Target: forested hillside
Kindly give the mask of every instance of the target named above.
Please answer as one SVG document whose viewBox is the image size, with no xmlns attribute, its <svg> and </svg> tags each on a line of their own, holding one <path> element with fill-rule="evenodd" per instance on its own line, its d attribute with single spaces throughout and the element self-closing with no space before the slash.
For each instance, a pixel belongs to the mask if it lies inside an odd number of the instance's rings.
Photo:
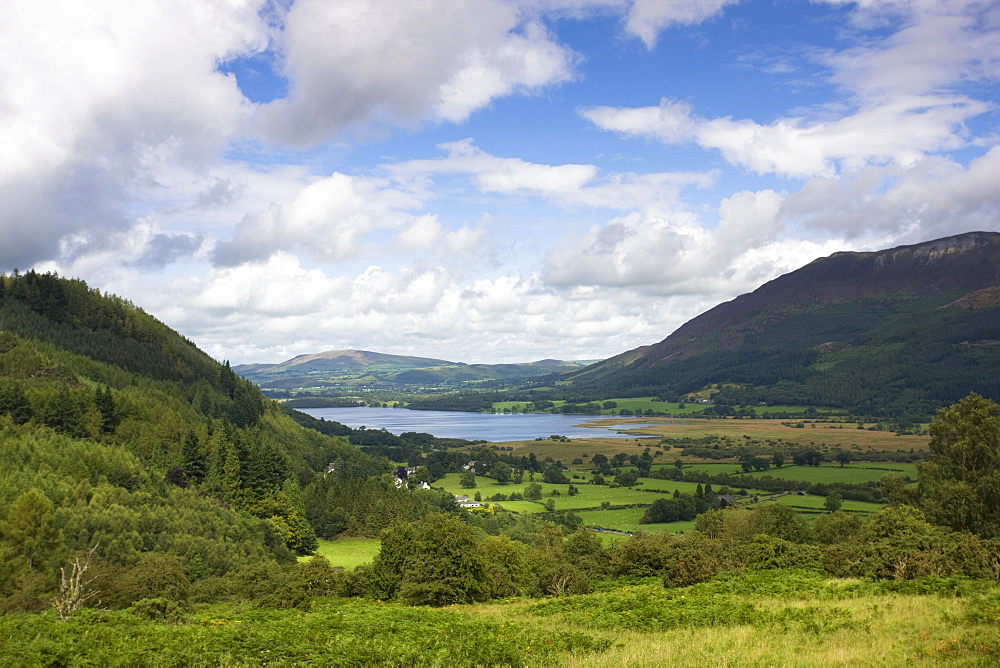
<svg viewBox="0 0 1000 668">
<path fill-rule="evenodd" d="M 386 497 L 404 508 L 414 503 L 377 479 L 388 467 L 336 437 L 298 426 L 279 405 L 263 398 L 255 387 L 131 303 L 54 274 L 16 273 L 0 278 L 0 611 L 31 611 L 46 605 L 58 583 L 59 568 L 88 554 L 104 603 L 119 607 L 163 592 L 205 587 L 247 569 L 288 562 L 316 548 L 316 534 L 307 520 L 303 495 L 321 482 L 324 493 L 362 483 L 370 487 L 367 499 Z M 324 476 L 331 462 L 336 472 Z M 349 508 L 340 514 L 349 523 Z"/>
</svg>

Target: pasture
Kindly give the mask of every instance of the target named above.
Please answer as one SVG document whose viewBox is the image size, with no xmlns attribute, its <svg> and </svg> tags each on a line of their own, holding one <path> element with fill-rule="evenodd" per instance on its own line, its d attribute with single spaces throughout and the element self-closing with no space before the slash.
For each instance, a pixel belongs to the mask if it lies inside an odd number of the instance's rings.
<svg viewBox="0 0 1000 668">
<path fill-rule="evenodd" d="M 806 512 L 825 512 L 826 497 L 809 495 L 786 494 L 777 499 L 776 502 Z M 841 510 L 852 513 L 870 514 L 881 508 L 881 504 L 850 500 L 843 500 Z"/>
<path fill-rule="evenodd" d="M 703 471 L 711 475 L 724 474 L 748 475 L 755 477 L 768 476 L 779 479 L 796 480 L 812 483 L 854 483 L 877 482 L 887 475 L 905 475 L 915 480 L 917 474 L 915 465 L 906 463 L 880 463 L 870 465 L 853 465 L 842 467 L 836 464 L 830 464 L 813 467 L 789 465 L 760 471 L 744 472 L 739 464 L 715 464 L 697 463 L 685 466 L 685 470 Z"/>
<path fill-rule="evenodd" d="M 328 559 L 331 565 L 335 567 L 343 567 L 349 569 L 370 562 L 380 549 L 380 541 L 372 538 L 343 537 L 335 540 L 320 540 L 316 553 Z M 299 557 L 300 561 L 307 560 L 312 557 Z"/>
<path fill-rule="evenodd" d="M 687 521 L 659 524 L 640 524 L 640 520 L 646 511 L 644 507 L 639 508 L 628 508 L 582 511 L 578 513 L 588 527 L 597 527 L 619 531 L 634 533 L 640 531 L 651 533 L 671 532 L 676 533 L 694 529 L 695 521 Z M 626 537 L 602 534 L 604 536 L 610 536 L 612 540 L 622 540 Z"/>
<path fill-rule="evenodd" d="M 610 487 L 606 485 L 595 485 L 581 481 L 573 482 L 580 492 L 573 497 L 567 493 L 568 485 L 551 484 L 538 482 L 542 489 L 541 502 L 553 498 L 556 510 L 575 510 L 583 508 L 598 508 L 604 502 L 616 505 L 651 504 L 660 495 L 655 492 L 643 491 L 648 483 L 666 483 L 655 488 L 664 493 L 672 493 L 675 488 L 685 492 L 693 492 L 696 488 L 696 483 L 661 481 L 642 479 L 642 484 L 634 488 L 622 487 Z M 455 495 L 468 495 L 471 499 L 478 490 L 484 500 L 498 493 L 509 495 L 514 492 L 523 493 L 532 482 L 526 478 L 522 484 L 498 484 L 493 479 L 480 476 L 476 478 L 477 488 L 462 488 L 459 482 L 459 474 L 452 473 L 445 476 L 432 484 Z M 544 512 L 542 504 L 529 501 L 499 501 L 504 508 L 524 512 Z M 560 494 L 552 495 L 553 490 Z"/>
</svg>

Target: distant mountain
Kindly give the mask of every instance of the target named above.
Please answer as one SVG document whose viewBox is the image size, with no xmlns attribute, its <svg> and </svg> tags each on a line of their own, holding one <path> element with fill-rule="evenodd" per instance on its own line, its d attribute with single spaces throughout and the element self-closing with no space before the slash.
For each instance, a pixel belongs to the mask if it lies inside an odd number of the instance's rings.
<svg viewBox="0 0 1000 668">
<path fill-rule="evenodd" d="M 876 252 L 841 252 L 816 260 L 694 318 L 658 343 L 629 351 L 569 375 L 575 390 L 604 395 L 653 392 L 675 399 L 717 383 L 724 385 L 718 400 L 747 405 L 761 403 L 799 403 L 841 406 L 874 415 L 926 414 L 973 391 L 1000 399 L 1000 233 L 975 232 Z"/>
<path fill-rule="evenodd" d="M 347 390 L 358 387 L 409 390 L 430 386 L 458 386 L 470 382 L 532 378 L 585 368 L 591 361 L 564 361 L 548 359 L 530 363 L 512 364 L 468 364 L 437 359 L 354 350 L 335 350 L 299 356 L 278 364 L 246 364 L 233 367 L 235 372 L 266 390 Z"/>
</svg>

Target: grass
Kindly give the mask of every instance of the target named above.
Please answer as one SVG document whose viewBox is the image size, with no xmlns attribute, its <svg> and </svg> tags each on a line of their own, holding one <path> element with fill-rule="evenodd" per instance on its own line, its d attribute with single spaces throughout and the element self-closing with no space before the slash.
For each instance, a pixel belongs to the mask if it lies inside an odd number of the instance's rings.
<svg viewBox="0 0 1000 668">
<path fill-rule="evenodd" d="M 915 466 L 902 464 L 880 464 L 878 468 L 866 468 L 859 466 L 840 467 L 839 465 L 809 466 L 786 466 L 746 474 L 756 477 L 767 476 L 787 480 L 797 480 L 809 483 L 833 483 L 837 482 L 852 483 L 877 482 L 887 475 L 898 473 L 916 478 Z M 737 465 L 703 464 L 691 464 L 690 469 L 705 471 L 713 474 L 726 473 L 743 474 L 741 467 Z"/>
<path fill-rule="evenodd" d="M 316 553 L 323 556 L 329 560 L 331 565 L 349 568 L 368 563 L 372 560 L 379 550 L 380 540 L 369 538 L 345 537 L 334 540 L 319 540 L 319 546 Z M 300 561 L 309 559 L 311 557 L 300 557 Z"/>
<path fill-rule="evenodd" d="M 814 510 L 821 511 L 825 509 L 826 497 L 811 495 L 806 495 L 786 494 L 775 500 L 779 503 L 790 506 L 797 509 Z M 879 504 L 860 501 L 848 500 L 844 500 L 841 506 L 841 510 L 854 513 L 870 514 L 883 507 Z"/>
<path fill-rule="evenodd" d="M 650 533 L 668 532 L 673 533 L 688 531 L 694 528 L 694 521 L 689 521 L 660 524 L 639 524 L 647 508 L 623 508 L 619 509 L 585 511 L 578 513 L 586 525 L 619 531 L 630 532 L 642 531 Z"/>
<path fill-rule="evenodd" d="M 672 493 L 674 489 L 690 493 L 695 491 L 697 483 L 641 479 L 642 484 L 634 488 L 595 485 L 582 481 L 573 481 L 580 493 L 570 497 L 567 492 L 568 486 L 538 482 L 542 489 L 541 501 L 554 500 L 556 510 L 571 510 L 600 507 L 603 501 L 613 505 L 652 504 L 661 494 L 644 490 L 660 490 L 664 493 Z M 509 495 L 514 492 L 522 493 L 532 483 L 526 479 L 520 484 L 499 485 L 493 479 L 477 476 L 477 488 L 463 488 L 459 483 L 459 473 L 444 476 L 433 484 L 453 494 L 473 496 L 478 490 L 484 500 L 498 493 Z M 540 504 L 529 501 L 498 501 L 504 508 L 521 512 L 543 512 L 544 508 Z M 559 491 L 561 495 L 553 496 L 551 491 Z"/>
<path fill-rule="evenodd" d="M 52 613 L 0 616 L 0 665 L 215 665 L 238 666 L 265 665 L 558 666 L 596 668 L 627 666 L 937 666 L 942 665 L 993 666 L 1000 662 L 1000 587 L 994 582 L 928 579 L 921 588 L 900 588 L 907 584 L 833 580 L 805 571 L 748 571 L 680 589 L 666 589 L 656 583 L 632 584 L 581 596 L 535 600 L 520 599 L 434 609 L 357 599 L 319 598 L 304 608 L 279 610 L 230 603 L 202 607 L 174 622 L 151 621 L 130 612 L 85 610 L 66 623 Z"/>
</svg>

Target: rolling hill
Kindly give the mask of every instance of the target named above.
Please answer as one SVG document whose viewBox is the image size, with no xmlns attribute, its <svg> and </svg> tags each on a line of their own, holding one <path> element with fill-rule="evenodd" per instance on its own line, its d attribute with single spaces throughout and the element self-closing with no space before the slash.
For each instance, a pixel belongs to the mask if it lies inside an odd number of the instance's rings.
<svg viewBox="0 0 1000 668">
<path fill-rule="evenodd" d="M 586 366 L 589 362 L 570 362 L 551 359 L 519 364 L 468 364 L 430 358 L 406 356 L 355 350 L 334 350 L 313 354 L 301 355 L 278 364 L 246 364 L 233 367 L 234 371 L 266 391 L 318 390 L 323 391 L 379 388 L 399 391 L 418 390 L 428 386 L 441 387 L 459 387 L 467 383 L 534 378 L 555 373 L 578 370 Z"/>
<path fill-rule="evenodd" d="M 925 416 L 973 391 L 994 399 L 1000 395 L 1000 233 L 973 232 L 876 252 L 841 252 L 816 260 L 694 318 L 658 343 L 629 351 L 568 375 L 575 393 L 606 396 L 652 393 L 676 399 L 717 385 L 717 404 L 789 403 L 840 406 L 862 414 L 892 416 Z"/>
</svg>

